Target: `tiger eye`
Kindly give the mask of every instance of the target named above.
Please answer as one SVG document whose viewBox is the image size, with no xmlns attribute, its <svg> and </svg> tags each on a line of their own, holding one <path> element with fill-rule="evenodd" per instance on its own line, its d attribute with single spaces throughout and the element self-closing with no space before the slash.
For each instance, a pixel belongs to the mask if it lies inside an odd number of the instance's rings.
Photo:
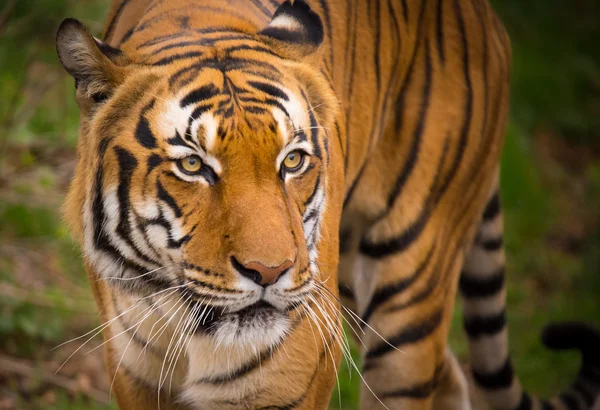
<svg viewBox="0 0 600 410">
<path fill-rule="evenodd" d="M 295 171 L 299 169 L 303 163 L 304 159 L 304 154 L 298 151 L 295 151 L 288 153 L 283 162 L 283 166 L 284 166 L 286 171 Z"/>
<path fill-rule="evenodd" d="M 200 158 L 197 156 L 193 155 L 184 158 L 180 160 L 180 166 L 184 172 L 191 173 L 191 174 L 196 173 L 200 170 L 202 166 L 202 162 Z"/>
</svg>

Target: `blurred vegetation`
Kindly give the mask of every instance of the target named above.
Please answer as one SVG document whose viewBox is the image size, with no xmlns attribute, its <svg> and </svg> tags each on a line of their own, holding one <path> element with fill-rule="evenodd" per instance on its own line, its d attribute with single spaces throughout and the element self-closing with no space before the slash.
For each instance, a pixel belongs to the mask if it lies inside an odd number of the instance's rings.
<svg viewBox="0 0 600 410">
<path fill-rule="evenodd" d="M 514 60 L 511 116 L 502 161 L 502 196 L 505 214 L 509 280 L 508 309 L 512 355 L 523 383 L 529 390 L 549 396 L 572 379 L 578 369 L 577 355 L 551 352 L 542 348 L 538 335 L 546 322 L 567 319 L 587 320 L 597 324 L 600 319 L 600 233 L 599 225 L 600 183 L 600 31 L 600 10 L 593 0 L 577 0 L 567 3 L 557 0 L 493 1 L 512 38 Z M 90 295 L 78 251 L 64 230 L 59 211 L 74 163 L 78 113 L 73 96 L 73 81 L 62 73 L 54 53 L 54 32 L 63 18 L 71 15 L 83 21 L 95 34 L 100 34 L 108 0 L 3 0 L 0 9 L 0 409 L 105 409 L 102 400 L 89 399 L 109 390 L 101 355 L 77 355 L 53 378 L 54 372 L 78 345 L 51 349 L 64 341 L 87 332 L 97 324 L 96 309 Z M 332 396 L 332 408 L 349 409 L 357 408 L 359 377 L 342 364 L 338 391 Z M 467 358 L 458 305 L 451 337 L 452 346 L 462 359 Z M 7 362 L 17 370 L 7 371 Z"/>
</svg>

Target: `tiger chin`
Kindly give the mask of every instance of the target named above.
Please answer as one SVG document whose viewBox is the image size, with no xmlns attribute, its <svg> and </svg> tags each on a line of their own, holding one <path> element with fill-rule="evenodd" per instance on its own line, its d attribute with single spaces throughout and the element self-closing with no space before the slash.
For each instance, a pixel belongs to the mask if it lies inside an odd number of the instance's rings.
<svg viewBox="0 0 600 410">
<path fill-rule="evenodd" d="M 66 19 L 57 31 L 58 59 L 75 81 L 80 120 L 76 167 L 65 205 L 65 218 L 83 251 L 85 266 L 99 310 L 112 391 L 121 409 L 263 409 L 326 410 L 342 354 L 351 359 L 342 334 L 342 307 L 350 328 L 362 345 L 361 409 L 471 409 L 465 374 L 446 345 L 456 293 L 462 296 L 473 378 L 494 410 L 562 408 L 576 402 L 586 406 L 597 396 L 600 362 L 592 347 L 600 345 L 600 337 L 593 329 L 577 323 L 556 325 L 545 332 L 545 343 L 554 348 L 574 348 L 583 351 L 583 369 L 572 390 L 547 402 L 525 393 L 514 373 L 508 351 L 505 311 L 504 264 L 498 166 L 509 101 L 510 41 L 490 6 L 483 0 L 342 1 L 220 0 L 113 0 L 102 40 L 93 37 L 78 20 Z"/>
</svg>

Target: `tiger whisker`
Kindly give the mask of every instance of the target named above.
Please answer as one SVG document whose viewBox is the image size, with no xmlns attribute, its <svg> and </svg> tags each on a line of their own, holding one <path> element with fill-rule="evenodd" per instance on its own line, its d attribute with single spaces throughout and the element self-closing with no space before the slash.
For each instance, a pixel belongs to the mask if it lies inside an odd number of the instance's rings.
<svg viewBox="0 0 600 410">
<path fill-rule="evenodd" d="M 339 375 L 335 359 L 334 359 L 332 350 L 329 346 L 329 344 L 326 340 L 322 328 L 317 324 L 322 323 L 310 305 L 306 302 L 304 302 L 310 317 L 315 320 L 315 324 L 320 335 L 323 343 L 324 349 L 326 354 L 329 354 L 334 370 L 336 377 L 336 383 L 338 391 L 340 406 L 341 408 L 341 397 L 339 379 Z"/>
<path fill-rule="evenodd" d="M 99 345 L 93 348 L 84 354 L 86 355 L 96 350 L 123 334 L 129 331 L 134 327 L 135 327 L 137 323 L 128 328 L 113 336 Z M 150 305 L 137 315 L 145 314 L 141 322 L 151 315 L 155 309 L 152 305 Z M 159 298 L 159 302 L 166 298 L 167 298 L 177 291 L 173 290 L 170 294 L 163 296 L 160 300 Z"/>
<path fill-rule="evenodd" d="M 163 266 L 140 275 L 133 277 L 129 278 L 111 277 L 103 277 L 96 280 L 96 281 L 105 280 L 111 280 L 130 281 L 135 280 L 144 277 L 148 275 L 169 267 L 174 266 L 172 265 L 170 266 Z"/>
<path fill-rule="evenodd" d="M 404 351 L 398 348 L 392 344 L 359 316 L 354 312 L 353 312 L 342 304 L 338 298 L 328 289 L 325 286 L 321 285 L 323 289 L 329 293 L 331 297 L 335 298 L 340 304 L 340 305 L 348 314 L 357 319 L 372 331 L 383 341 L 395 350 L 402 353 L 406 353 Z"/>
<path fill-rule="evenodd" d="M 171 360 L 172 362 L 170 366 L 171 368 L 172 366 L 170 379 L 169 384 L 169 391 L 171 395 L 172 389 L 172 383 L 177 364 L 188 339 L 194 333 L 189 331 L 191 330 L 193 324 L 197 319 L 195 316 L 195 314 L 198 309 L 198 305 L 194 305 L 189 313 L 187 322 L 182 330 L 179 341 L 178 340 L 179 348 L 174 351 L 173 356 Z M 166 374 L 169 375 L 169 369 L 168 367 Z"/>
<path fill-rule="evenodd" d="M 166 376 L 164 382 L 162 377 L 164 372 L 165 365 L 175 336 L 180 325 L 185 315 L 181 315 L 177 324 L 172 334 L 164 357 L 162 363 L 161 369 L 158 380 L 157 387 L 157 405 L 160 410 L 160 393 L 163 385 L 166 380 Z M 190 295 L 185 300 L 181 301 L 181 305 L 171 316 L 170 321 L 179 311 L 183 307 L 188 303 L 192 296 Z"/>
<path fill-rule="evenodd" d="M 157 331 L 153 336 L 154 327 L 159 323 L 174 309 L 179 305 L 180 300 L 177 300 L 170 309 L 161 316 L 158 320 L 154 322 L 151 328 L 149 333 L 149 337 L 139 355 L 145 352 L 149 345 L 155 346 L 154 345 L 162 335 L 166 329 L 170 321 L 170 319 L 165 322 Z M 165 305 L 165 302 L 161 307 Z M 153 339 L 155 341 L 152 343 Z"/>
<path fill-rule="evenodd" d="M 129 308 L 117 316 L 100 325 L 84 334 L 66 341 L 52 348 L 51 351 L 59 348 L 74 341 L 78 340 L 94 332 L 99 329 L 101 331 L 103 330 L 99 328 L 103 328 L 113 322 L 121 316 L 127 313 L 132 309 L 135 308 L 135 305 Z M 166 289 L 162 290 L 140 299 L 136 299 L 136 305 L 147 299 L 155 296 L 166 291 L 171 290 L 178 287 L 171 287 Z"/>
<path fill-rule="evenodd" d="M 338 342 L 343 353 L 345 357 L 349 358 L 349 361 L 352 366 L 357 372 L 364 384 L 371 393 L 375 398 L 382 406 L 388 410 L 390 410 L 377 395 L 372 389 L 360 371 L 358 367 L 354 361 L 350 353 L 349 345 L 342 343 L 338 338 Z M 342 327 L 342 331 L 345 336 L 345 334 Z M 309 296 L 314 299 L 314 296 Z M 347 337 L 346 342 L 347 344 Z M 338 388 L 339 390 L 339 385 Z"/>
<path fill-rule="evenodd" d="M 341 317 L 348 325 L 352 331 L 355 335 L 358 341 L 362 344 L 366 351 L 368 351 L 369 350 L 367 346 L 358 333 L 352 325 L 344 315 L 341 315 Z M 333 301 L 329 299 L 328 300 L 327 294 L 323 293 L 318 289 L 317 291 L 324 301 L 329 304 L 331 308 L 336 308 Z M 357 325 L 360 330 L 360 327 L 357 321 L 354 321 L 356 325 Z M 364 330 L 363 332 L 362 330 L 363 335 L 365 334 Z"/>
<path fill-rule="evenodd" d="M 174 289 L 172 288 L 167 288 L 156 293 L 140 299 L 132 306 L 120 314 L 111 319 L 92 330 L 81 336 L 74 338 L 55 347 L 53 350 L 58 348 L 73 341 L 78 340 L 94 332 L 89 338 L 67 357 L 67 358 L 55 372 L 56 375 L 72 357 L 88 343 L 105 329 L 109 326 L 120 317 L 133 309 L 141 304 L 143 300 L 154 296 L 157 294 Z"/>
</svg>

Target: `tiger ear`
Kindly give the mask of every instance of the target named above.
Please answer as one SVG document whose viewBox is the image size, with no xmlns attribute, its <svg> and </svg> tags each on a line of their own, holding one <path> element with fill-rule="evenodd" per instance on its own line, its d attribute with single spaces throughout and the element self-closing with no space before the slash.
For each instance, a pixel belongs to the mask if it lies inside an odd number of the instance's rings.
<svg viewBox="0 0 600 410">
<path fill-rule="evenodd" d="M 323 41 L 324 35 L 323 23 L 318 14 L 314 12 L 304 0 L 296 0 L 292 2 L 287 0 L 278 7 L 273 16 L 268 26 L 259 33 L 264 41 L 271 46 L 281 55 L 286 58 L 293 59 L 299 59 L 315 52 L 319 47 Z"/>
<path fill-rule="evenodd" d="M 64 68 L 75 80 L 76 87 L 79 93 L 97 103 L 109 97 L 118 84 L 122 82 L 124 73 L 117 64 L 126 61 L 121 51 L 93 37 L 81 22 L 74 19 L 65 19 L 58 29 L 56 39 L 56 48 L 59 59 Z"/>
</svg>

